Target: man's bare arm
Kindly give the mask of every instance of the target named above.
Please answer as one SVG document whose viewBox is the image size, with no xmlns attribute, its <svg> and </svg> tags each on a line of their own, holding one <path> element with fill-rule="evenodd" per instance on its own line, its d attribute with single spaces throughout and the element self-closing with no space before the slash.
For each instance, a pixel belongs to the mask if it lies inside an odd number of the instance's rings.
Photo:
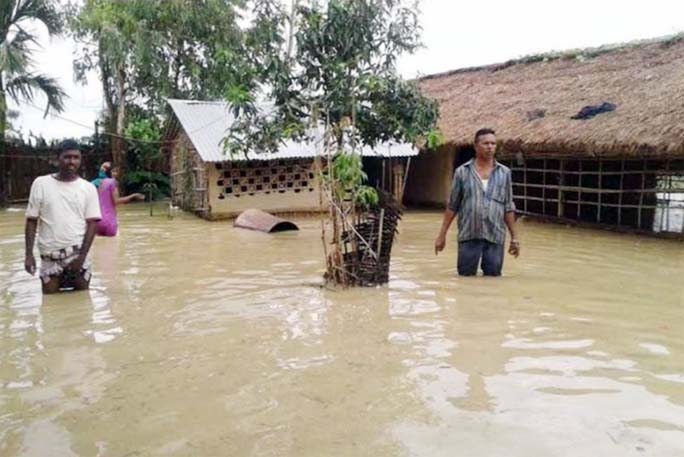
<svg viewBox="0 0 684 457">
<path fill-rule="evenodd" d="M 456 213 L 450 209 L 447 208 L 444 215 L 441 228 L 439 233 L 435 241 L 435 253 L 436 255 L 444 249 L 446 242 L 446 236 L 449 229 L 452 223 L 456 216 Z"/>
<path fill-rule="evenodd" d="M 25 269 L 29 274 L 34 275 L 36 270 L 36 264 L 35 259 L 33 254 L 33 250 L 35 242 L 35 238 L 37 229 L 37 219 L 33 218 L 27 218 L 25 225 Z"/>
<path fill-rule="evenodd" d="M 511 240 L 509 249 L 509 253 L 517 258 L 520 253 L 520 244 L 517 235 L 517 231 L 515 226 L 516 220 L 514 211 L 510 211 L 505 213 L 504 219 L 509 231 L 511 236 Z"/>
<path fill-rule="evenodd" d="M 86 221 L 87 226 L 86 231 L 82 245 L 79 254 L 78 258 L 69 264 L 67 268 L 73 271 L 78 272 L 82 269 L 95 236 L 97 228 L 97 224 L 98 220 L 94 219 L 90 219 Z"/>
<path fill-rule="evenodd" d="M 81 256 L 85 259 L 90 249 L 96 233 L 98 220 L 96 219 L 91 219 L 86 221 L 87 225 L 86 232 L 83 243 L 81 249 Z"/>
</svg>

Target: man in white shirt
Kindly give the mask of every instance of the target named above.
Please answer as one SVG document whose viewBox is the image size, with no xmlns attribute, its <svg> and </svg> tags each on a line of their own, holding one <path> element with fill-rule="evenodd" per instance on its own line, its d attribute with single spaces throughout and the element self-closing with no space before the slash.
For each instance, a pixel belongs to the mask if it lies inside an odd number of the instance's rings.
<svg viewBox="0 0 684 457">
<path fill-rule="evenodd" d="M 34 275 L 36 271 L 36 263 L 33 253 L 36 231 L 38 235 L 38 248 L 41 259 L 39 275 L 41 279 L 43 294 L 57 293 L 62 289 L 84 290 L 88 288 L 91 276 L 86 262 L 87 255 L 96 233 L 97 223 L 101 216 L 97 191 L 91 183 L 79 177 L 78 172 L 81 165 L 81 154 L 78 144 L 70 139 L 60 143 L 58 165 L 60 170 L 56 173 L 36 178 L 32 185 L 26 215 L 25 237 L 26 245 L 25 268 L 29 274 Z"/>
</svg>

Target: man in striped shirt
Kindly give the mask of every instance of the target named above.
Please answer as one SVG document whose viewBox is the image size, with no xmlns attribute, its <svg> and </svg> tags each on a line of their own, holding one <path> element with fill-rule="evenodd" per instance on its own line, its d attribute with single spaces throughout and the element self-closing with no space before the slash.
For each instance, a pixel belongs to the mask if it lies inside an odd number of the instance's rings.
<svg viewBox="0 0 684 457">
<path fill-rule="evenodd" d="M 513 199 L 511 170 L 494 160 L 496 145 L 495 131 L 488 129 L 481 129 L 476 133 L 474 144 L 476 157 L 460 167 L 455 171 L 449 200 L 440 231 L 435 242 L 435 255 L 443 250 L 446 243 L 446 235 L 454 218 L 458 215 L 458 258 L 457 267 L 459 275 L 470 276 L 476 275 L 479 263 L 485 276 L 500 276 L 503 263 L 506 226 L 511 234 L 510 246 L 508 252 L 516 258 L 520 252 L 520 244 L 517 238 L 515 223 L 515 205 Z"/>
</svg>

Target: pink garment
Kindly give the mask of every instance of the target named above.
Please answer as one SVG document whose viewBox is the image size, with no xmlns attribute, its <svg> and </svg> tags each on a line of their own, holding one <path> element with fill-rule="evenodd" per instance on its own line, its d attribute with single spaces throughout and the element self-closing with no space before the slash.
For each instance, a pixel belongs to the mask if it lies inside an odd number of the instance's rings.
<svg viewBox="0 0 684 457">
<path fill-rule="evenodd" d="M 101 181 L 98 191 L 101 214 L 101 218 L 97 226 L 97 235 L 111 237 L 116 236 L 118 225 L 116 207 L 114 199 L 114 194 L 117 184 L 116 179 L 108 178 Z"/>
</svg>

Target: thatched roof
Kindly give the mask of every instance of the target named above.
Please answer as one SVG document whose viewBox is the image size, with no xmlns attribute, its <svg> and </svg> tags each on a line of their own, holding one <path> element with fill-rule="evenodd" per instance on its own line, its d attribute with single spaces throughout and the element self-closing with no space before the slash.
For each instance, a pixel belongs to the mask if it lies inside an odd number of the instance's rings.
<svg viewBox="0 0 684 457">
<path fill-rule="evenodd" d="M 540 154 L 589 155 L 606 156 L 626 153 L 637 156 L 684 155 L 684 34 L 668 38 L 616 46 L 529 57 L 496 65 L 454 71 L 422 78 L 418 83 L 426 95 L 437 100 L 440 105 L 440 128 L 449 142 L 460 145 L 471 144 L 474 132 L 483 127 L 494 128 L 506 154 L 521 150 Z M 600 114 L 588 120 L 571 120 L 586 105 L 599 105 L 604 102 L 616 104 L 616 111 Z"/>
</svg>

